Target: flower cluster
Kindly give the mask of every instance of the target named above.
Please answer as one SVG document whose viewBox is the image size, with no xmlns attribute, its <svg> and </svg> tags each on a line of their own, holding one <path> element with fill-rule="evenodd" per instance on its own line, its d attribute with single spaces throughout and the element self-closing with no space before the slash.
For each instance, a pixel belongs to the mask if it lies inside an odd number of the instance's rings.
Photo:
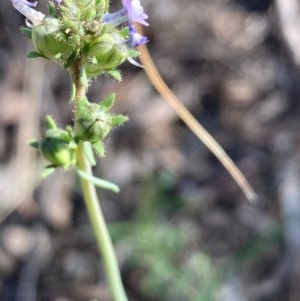
<svg viewBox="0 0 300 301">
<path fill-rule="evenodd" d="M 15 8 L 26 17 L 26 26 L 21 30 L 31 40 L 35 50 L 29 53 L 29 57 L 41 57 L 61 64 L 70 72 L 73 88 L 72 99 L 74 103 L 74 125 L 63 129 L 58 128 L 52 118 L 47 117 L 47 129 L 41 139 L 33 140 L 31 146 L 38 148 L 50 164 L 45 170 L 51 171 L 58 167 L 66 169 L 77 165 L 76 156 L 77 147 L 82 143 L 89 146 L 98 156 L 103 156 L 105 150 L 103 140 L 111 132 L 112 128 L 127 121 L 127 116 L 110 114 L 110 110 L 115 100 L 114 94 L 108 96 L 99 103 L 92 103 L 87 100 L 86 91 L 92 78 L 104 73 L 111 75 L 117 80 L 121 80 L 121 76 L 117 68 L 126 60 L 139 65 L 134 59 L 139 53 L 134 48 L 147 42 L 147 38 L 138 33 L 133 23 L 137 22 L 143 25 L 149 25 L 146 21 L 148 17 L 144 12 L 139 0 L 123 0 L 123 8 L 116 12 L 109 13 L 109 0 L 49 0 L 48 14 L 44 14 L 34 9 L 38 3 L 25 0 L 10 0 Z"/>
<path fill-rule="evenodd" d="M 138 53 L 130 50 L 148 42 L 147 38 L 139 34 L 135 28 L 134 23 L 137 22 L 143 25 L 149 25 L 146 21 L 148 17 L 144 12 L 139 0 L 123 0 L 123 8 L 116 12 L 108 13 L 108 0 L 52 0 L 49 4 L 49 11 L 47 15 L 35 10 L 37 2 L 30 2 L 26 0 L 10 0 L 15 8 L 26 17 L 27 28 L 22 30 L 32 41 L 35 51 L 29 54 L 33 57 L 39 56 L 62 63 L 66 66 L 71 66 L 74 61 L 79 57 L 84 61 L 88 78 L 89 77 L 97 76 L 104 72 L 110 73 L 114 70 L 127 59 L 135 64 L 134 58 Z"/>
</svg>

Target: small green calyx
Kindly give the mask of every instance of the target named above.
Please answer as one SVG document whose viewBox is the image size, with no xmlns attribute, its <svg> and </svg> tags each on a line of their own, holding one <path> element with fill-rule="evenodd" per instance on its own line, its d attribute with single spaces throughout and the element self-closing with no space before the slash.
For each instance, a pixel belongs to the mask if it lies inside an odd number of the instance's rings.
<svg viewBox="0 0 300 301">
<path fill-rule="evenodd" d="M 103 140 L 111 131 L 113 127 L 120 125 L 127 121 L 129 119 L 125 116 L 121 115 L 114 115 L 109 112 L 115 100 L 115 95 L 111 94 L 106 98 L 99 104 L 94 103 L 90 103 L 84 98 L 80 100 L 75 117 L 75 122 L 74 129 L 75 137 L 79 140 L 88 141 L 91 143 L 94 150 L 98 155 L 103 156 L 105 151 L 104 149 Z"/>
<path fill-rule="evenodd" d="M 87 53 L 85 59 L 86 63 L 85 66 L 87 74 L 90 77 L 99 75 L 103 72 L 116 69 L 120 65 L 125 61 L 128 56 L 129 50 L 126 45 L 125 40 L 119 33 L 114 32 L 112 33 L 106 33 L 91 42 L 88 46 Z"/>
<path fill-rule="evenodd" d="M 39 140 L 35 140 L 30 143 L 32 147 L 38 148 L 45 159 L 46 159 L 50 162 L 52 167 L 60 167 L 66 169 L 76 165 L 76 154 L 77 144 L 74 140 L 71 130 L 68 126 L 66 130 L 58 128 L 52 118 L 48 116 L 47 119 L 47 129 L 43 137 Z"/>
<path fill-rule="evenodd" d="M 93 143 L 103 139 L 108 135 L 111 129 L 110 120 L 110 115 L 103 111 L 99 105 L 92 103 L 81 108 L 80 113 L 77 114 L 75 122 L 75 136 L 84 141 L 89 141 Z"/>
<path fill-rule="evenodd" d="M 43 57 L 50 60 L 65 61 L 68 59 L 74 50 L 70 43 L 69 43 L 66 35 L 61 30 L 61 24 L 59 20 L 51 17 L 47 17 L 42 24 L 36 26 L 32 28 L 31 38 L 34 47 L 39 54 Z"/>
<path fill-rule="evenodd" d="M 66 133 L 60 133 L 61 130 L 50 130 L 46 135 L 40 142 L 40 148 L 41 152 L 46 159 L 54 165 L 66 169 L 76 164 L 76 159 L 75 155 L 76 145 L 67 141 L 60 136 Z"/>
</svg>

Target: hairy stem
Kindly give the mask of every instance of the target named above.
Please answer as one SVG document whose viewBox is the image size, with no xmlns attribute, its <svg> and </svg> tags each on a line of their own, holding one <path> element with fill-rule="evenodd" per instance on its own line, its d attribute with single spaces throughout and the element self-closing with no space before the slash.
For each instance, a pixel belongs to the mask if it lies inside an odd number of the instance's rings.
<svg viewBox="0 0 300 301">
<path fill-rule="evenodd" d="M 115 301 L 128 301 L 122 282 L 117 260 L 107 226 L 103 215 L 94 184 L 86 177 L 80 177 L 81 185 L 85 202 L 90 219 L 93 231 L 95 235 L 98 247 L 101 254 L 111 292 Z M 73 83 L 75 110 L 75 116 L 77 112 L 77 106 L 79 99 L 85 97 L 88 85 L 86 80 L 85 71 L 81 64 L 80 57 L 75 62 L 71 71 L 71 75 Z M 77 166 L 78 170 L 92 177 L 93 175 L 91 165 L 85 154 L 84 147 L 84 142 L 81 141 L 77 149 Z"/>
<path fill-rule="evenodd" d="M 81 185 L 87 209 L 91 222 L 94 233 L 96 237 L 97 243 L 102 256 L 106 273 L 111 290 L 113 296 L 115 301 L 128 301 L 122 282 L 118 265 L 115 253 L 113 247 L 111 239 L 107 228 L 94 185 L 88 180 L 83 178 L 80 178 Z M 81 142 L 78 148 L 77 155 L 78 169 L 92 176 L 92 171 L 91 166 L 84 154 L 83 143 Z"/>
<path fill-rule="evenodd" d="M 88 85 L 84 70 L 81 64 L 81 59 L 79 58 L 75 60 L 75 61 L 70 72 L 72 84 L 71 91 L 71 100 L 74 102 L 75 106 L 75 111 L 77 108 L 78 100 L 86 95 L 86 92 Z"/>
</svg>

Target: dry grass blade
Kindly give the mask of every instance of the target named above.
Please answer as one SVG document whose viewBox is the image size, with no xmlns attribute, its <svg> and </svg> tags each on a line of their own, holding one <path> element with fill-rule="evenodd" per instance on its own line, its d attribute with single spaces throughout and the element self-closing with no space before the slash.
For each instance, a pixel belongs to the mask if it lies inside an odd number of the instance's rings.
<svg viewBox="0 0 300 301">
<path fill-rule="evenodd" d="M 146 45 L 140 46 L 141 54 L 140 58 L 146 73 L 153 85 L 165 100 L 189 128 L 208 148 L 218 159 L 226 169 L 244 193 L 249 201 L 253 201 L 256 199 L 256 195 L 254 191 L 243 174 L 223 149 L 217 142 L 193 116 L 166 84 L 160 75 L 150 55 Z M 142 32 L 141 26 L 137 24 L 138 30 Z"/>
</svg>

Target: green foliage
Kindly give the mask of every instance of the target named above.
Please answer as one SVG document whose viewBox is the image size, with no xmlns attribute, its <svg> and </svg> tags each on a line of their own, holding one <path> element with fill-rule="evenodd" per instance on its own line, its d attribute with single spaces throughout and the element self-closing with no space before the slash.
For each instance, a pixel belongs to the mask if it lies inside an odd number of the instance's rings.
<svg viewBox="0 0 300 301">
<path fill-rule="evenodd" d="M 177 180 L 175 176 L 167 171 L 147 177 L 140 185 L 138 196 L 139 202 L 131 221 L 112 225 L 111 230 L 112 236 L 120 244 L 128 247 L 127 259 L 131 272 L 139 276 L 135 283 L 135 289 L 147 299 L 169 301 L 214 301 L 219 290 L 232 274 L 239 275 L 244 267 L 250 268 L 254 265 L 261 263 L 262 258 L 268 258 L 280 241 L 282 229 L 281 225 L 275 227 L 265 234 L 250 238 L 243 247 L 228 255 L 228 260 L 223 262 L 221 266 L 216 267 L 210 255 L 203 251 L 203 247 L 200 239 L 201 235 L 199 225 L 193 221 L 185 210 L 185 202 L 173 193 Z"/>
<path fill-rule="evenodd" d="M 119 192 L 119 187 L 113 183 L 106 180 L 101 179 L 90 175 L 80 170 L 77 170 L 77 175 L 78 173 L 79 177 L 83 178 L 94 184 L 94 185 L 103 189 L 110 190 L 114 192 Z"/>
<path fill-rule="evenodd" d="M 269 257 L 268 252 L 273 250 L 277 247 L 280 242 L 282 238 L 283 230 L 283 224 L 279 223 L 265 233 L 256 236 L 251 239 L 241 248 L 234 254 L 230 262 L 230 268 L 240 268 L 243 266 L 249 266 L 258 262 L 265 256 Z"/>
<path fill-rule="evenodd" d="M 195 224 L 182 219 L 169 220 L 167 217 L 171 210 L 173 216 L 183 211 L 183 201 L 171 193 L 176 178 L 171 174 L 162 173 L 158 176 L 149 177 L 140 187 L 140 200 L 135 217 L 128 223 L 117 224 L 112 227 L 112 235 L 118 240 L 129 245 L 128 260 L 132 269 L 141 276 L 136 284 L 139 291 L 145 296 L 154 300 L 175 301 L 212 301 L 219 283 L 218 272 L 211 261 L 210 257 L 197 246 L 198 242 Z"/>
<path fill-rule="evenodd" d="M 217 273 L 208 255 L 203 252 L 195 250 L 191 251 L 187 250 L 192 239 L 187 231 L 190 231 L 189 226 L 183 223 L 174 225 L 175 224 L 159 223 L 155 222 L 138 228 L 134 235 L 137 241 L 136 249 L 132 253 L 132 262 L 145 275 L 141 282 L 141 288 L 148 296 L 160 300 L 169 300 L 176 301 L 187 300 L 191 301 L 212 300 L 217 283 Z"/>
</svg>

